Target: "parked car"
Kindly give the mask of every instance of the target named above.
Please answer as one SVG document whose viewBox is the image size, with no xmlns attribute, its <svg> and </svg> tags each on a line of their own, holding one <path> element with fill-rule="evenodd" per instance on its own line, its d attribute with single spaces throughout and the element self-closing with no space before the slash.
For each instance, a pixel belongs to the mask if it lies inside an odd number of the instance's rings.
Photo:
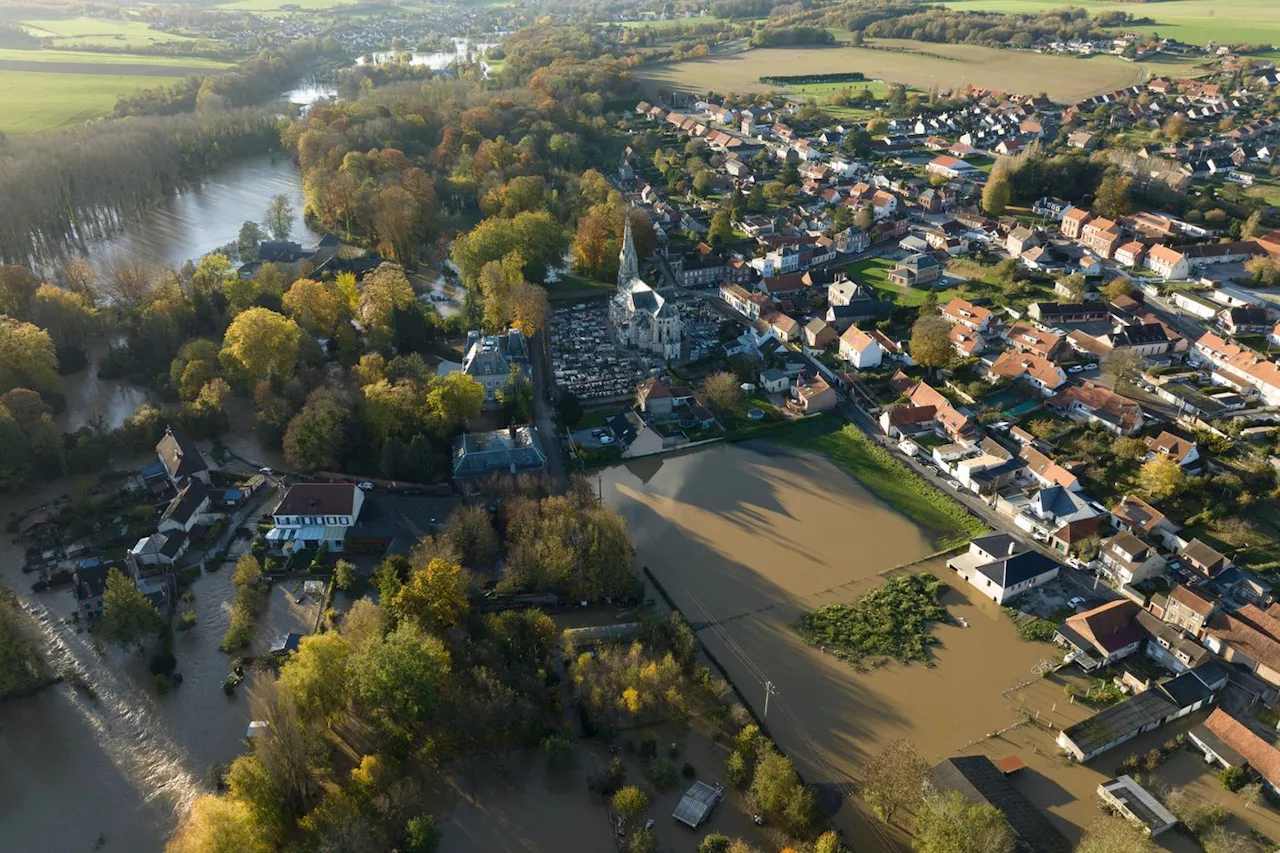
<svg viewBox="0 0 1280 853">
<path fill-rule="evenodd" d="M 1098 363 L 1089 363 L 1083 366 L 1083 371 L 1092 371 L 1098 369 Z"/>
<path fill-rule="evenodd" d="M 1066 604 L 1070 609 L 1074 610 L 1085 604 L 1085 598 L 1081 596 L 1077 596 L 1068 600 Z"/>
<path fill-rule="evenodd" d="M 364 491 L 372 491 L 375 487 L 374 483 L 369 481 L 364 481 L 357 484 L 358 488 Z"/>
<path fill-rule="evenodd" d="M 599 436 L 599 443 L 603 445 L 608 445 L 614 443 L 614 438 L 610 435 L 606 435 Z"/>
<path fill-rule="evenodd" d="M 266 476 L 270 476 L 274 474 L 274 470 L 269 467 L 263 467 L 258 470 L 258 473 Z"/>
<path fill-rule="evenodd" d="M 1068 372 L 1073 373 L 1077 373 L 1082 372 L 1086 369 L 1084 364 L 1079 364 L 1077 365 L 1073 365 L 1068 368 Z"/>
</svg>

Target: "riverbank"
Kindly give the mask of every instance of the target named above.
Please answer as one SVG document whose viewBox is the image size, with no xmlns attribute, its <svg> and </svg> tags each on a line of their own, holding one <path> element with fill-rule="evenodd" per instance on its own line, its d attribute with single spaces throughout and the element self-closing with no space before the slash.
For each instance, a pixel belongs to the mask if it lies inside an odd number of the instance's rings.
<svg viewBox="0 0 1280 853">
<path fill-rule="evenodd" d="M 939 551 L 954 548 L 988 531 L 986 525 L 948 495 L 925 481 L 888 451 L 874 442 L 852 424 L 839 425 L 840 421 L 823 419 L 800 423 L 789 429 L 770 435 L 770 440 L 780 444 L 821 454 L 851 474 L 880 499 L 933 533 L 935 546 Z"/>
</svg>

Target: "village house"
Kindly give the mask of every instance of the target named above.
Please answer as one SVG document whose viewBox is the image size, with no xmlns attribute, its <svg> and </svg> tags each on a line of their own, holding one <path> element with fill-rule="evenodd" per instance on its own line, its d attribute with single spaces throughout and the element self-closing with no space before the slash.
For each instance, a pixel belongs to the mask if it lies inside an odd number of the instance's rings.
<svg viewBox="0 0 1280 853">
<path fill-rule="evenodd" d="M 1205 578 L 1211 579 L 1232 564 L 1225 556 L 1206 544 L 1197 538 L 1191 540 L 1176 554 L 1190 570 Z"/>
<path fill-rule="evenodd" d="M 1084 208 L 1072 208 L 1063 214 L 1060 225 L 1061 234 L 1070 239 L 1077 240 L 1081 238 L 1084 226 L 1090 219 L 1092 215 Z"/>
<path fill-rule="evenodd" d="M 1213 702 L 1217 685 L 1225 683 L 1225 679 L 1213 667 L 1190 670 L 1101 711 L 1081 722 L 1061 730 L 1056 742 L 1073 760 L 1085 762 L 1146 732 L 1159 728 L 1168 722 L 1185 716 Z"/>
<path fill-rule="evenodd" d="M 523 333 L 517 329 L 510 329 L 507 333 L 499 335 L 484 335 L 477 331 L 468 332 L 461 371 L 476 380 L 484 388 L 484 404 L 488 409 L 501 406 L 500 393 L 507 387 L 512 369 L 516 368 L 531 376 L 527 345 Z"/>
<path fill-rule="evenodd" d="M 984 755 L 968 755 L 948 758 L 932 769 L 931 784 L 938 791 L 956 791 L 970 804 L 977 806 L 990 806 L 1003 814 L 1016 840 L 1012 849 L 1026 853 L 1070 853 L 1072 845 L 1050 820 L 1009 779 L 1004 760 L 998 766 Z"/>
<path fill-rule="evenodd" d="M 1080 241 L 1099 257 L 1105 260 L 1112 257 L 1122 238 L 1122 233 L 1120 227 L 1115 221 L 1102 217 L 1096 217 L 1083 225 Z"/>
<path fill-rule="evenodd" d="M 1126 530 L 1136 535 L 1159 541 L 1171 550 L 1176 550 L 1175 535 L 1179 527 L 1173 523 L 1161 512 L 1136 495 L 1127 495 L 1110 511 L 1110 522 L 1117 530 Z"/>
<path fill-rule="evenodd" d="M 1163 430 L 1157 437 L 1147 439 L 1148 459 L 1154 458 L 1158 454 L 1166 456 L 1174 460 L 1181 468 L 1196 468 L 1200 458 L 1198 446 L 1194 441 L 1180 437 Z"/>
<path fill-rule="evenodd" d="M 814 350 L 822 350 L 839 340 L 839 334 L 821 318 L 814 318 L 805 324 L 803 332 L 805 347 Z"/>
<path fill-rule="evenodd" d="M 1005 247 L 1010 256 L 1015 258 L 1020 256 L 1026 251 L 1040 244 L 1040 240 L 1034 229 L 1024 226 L 1018 226 L 1011 230 L 1005 240 Z"/>
<path fill-rule="evenodd" d="M 791 388 L 793 402 L 798 409 L 805 414 L 814 414 L 833 410 L 838 402 L 835 390 L 819 375 L 802 375 L 796 378 L 795 384 Z"/>
<path fill-rule="evenodd" d="M 270 545 L 286 549 L 313 548 L 326 545 L 330 551 L 341 552 L 347 532 L 358 521 L 365 498 L 364 491 L 352 483 L 299 483 L 289 486 L 272 512 L 274 528 L 265 535 Z"/>
<path fill-rule="evenodd" d="M 156 454 L 164 468 L 169 481 L 175 489 L 180 489 L 191 479 L 199 480 L 207 486 L 210 482 L 210 475 L 208 467 L 201 453 L 194 443 L 167 426 L 164 434 L 156 446 Z"/>
<path fill-rule="evenodd" d="M 949 332 L 948 339 L 952 346 L 964 358 L 981 354 L 987 347 L 986 338 L 965 325 L 957 323 Z"/>
<path fill-rule="evenodd" d="M 954 324 L 960 324 L 978 332 L 985 332 L 992 328 L 993 316 L 989 309 L 975 305 L 959 297 L 955 297 L 940 309 L 940 314 L 946 319 Z"/>
<path fill-rule="evenodd" d="M 1280 793 L 1280 750 L 1257 734 L 1219 706 L 1212 712 L 1203 724 L 1192 729 L 1187 733 L 1190 739 L 1210 761 L 1223 768 L 1249 768 L 1259 775 L 1271 793 Z"/>
<path fill-rule="evenodd" d="M 637 407 L 641 412 L 658 416 L 670 416 L 674 408 L 674 399 L 671 389 L 666 383 L 655 377 L 649 377 L 642 381 L 637 389 L 636 400 Z"/>
<path fill-rule="evenodd" d="M 852 364 L 858 370 L 874 368 L 879 366 L 883 357 L 883 351 L 877 341 L 871 335 L 855 326 L 850 326 L 840 338 L 839 351 L 840 358 Z"/>
<path fill-rule="evenodd" d="M 1032 354 L 1048 361 L 1057 361 L 1065 355 L 1069 348 L 1062 335 L 1050 330 L 1043 329 L 1028 323 L 1018 322 L 1009 327 L 1003 334 L 1004 339 L 1013 347 L 1020 351 Z"/>
<path fill-rule="evenodd" d="M 1166 595 L 1158 594 L 1152 597 L 1151 606 L 1152 613 L 1168 624 L 1175 626 L 1195 638 L 1200 638 L 1207 627 L 1210 619 L 1217 610 L 1217 601 L 1196 589 L 1178 584 Z"/>
<path fill-rule="evenodd" d="M 1183 279 L 1187 277 L 1190 271 L 1187 259 L 1183 253 L 1164 244 L 1160 244 L 1151 247 L 1148 251 L 1144 264 L 1145 268 L 1166 279 Z"/>
<path fill-rule="evenodd" d="M 991 366 L 988 378 L 993 382 L 1004 380 L 1015 381 L 1022 380 L 1029 383 L 1044 395 L 1049 395 L 1066 383 L 1066 375 L 1061 367 L 1046 359 L 1028 352 L 1018 352 L 1010 350 L 1000 354 Z"/>
<path fill-rule="evenodd" d="M 1202 643 L 1228 663 L 1234 664 L 1252 673 L 1272 686 L 1280 686 L 1280 621 L 1250 603 L 1232 613 L 1218 611 L 1211 616 L 1205 628 Z"/>
<path fill-rule="evenodd" d="M 948 155 L 938 155 L 924 167 L 927 173 L 939 175 L 950 179 L 969 178 L 980 174 L 980 169 L 958 158 Z"/>
<path fill-rule="evenodd" d="M 969 551 L 947 560 L 947 565 L 971 585 L 998 604 L 1004 604 L 1026 591 L 1041 586 L 1057 577 L 1060 569 L 1059 564 L 1037 551 L 1028 549 L 1008 534 L 996 533 L 970 541 Z"/>
<path fill-rule="evenodd" d="M 1163 572 L 1166 565 L 1165 559 L 1156 551 L 1154 547 L 1128 531 L 1121 531 L 1103 542 L 1099 557 L 1106 573 L 1117 586 L 1129 586 L 1155 576 Z"/>
<path fill-rule="evenodd" d="M 1237 306 L 1224 309 L 1217 314 L 1217 324 L 1228 334 L 1233 336 L 1263 334 L 1267 333 L 1271 325 L 1268 313 L 1265 309 L 1255 306 Z"/>
<path fill-rule="evenodd" d="M 922 286 L 933 283 L 941 277 L 943 270 L 942 265 L 937 259 L 923 253 L 919 253 L 910 256 L 898 262 L 892 270 L 887 273 L 886 277 L 891 283 L 906 287 Z"/>
<path fill-rule="evenodd" d="M 1049 398 L 1048 403 L 1050 407 L 1066 413 L 1068 417 L 1105 429 L 1119 435 L 1130 436 L 1140 431 L 1145 421 L 1144 415 L 1139 404 L 1087 379 L 1081 386 L 1066 386 Z"/>
<path fill-rule="evenodd" d="M 933 406 L 916 406 L 905 405 L 883 410 L 878 421 L 884 435 L 897 440 L 935 431 L 937 409 Z"/>
</svg>

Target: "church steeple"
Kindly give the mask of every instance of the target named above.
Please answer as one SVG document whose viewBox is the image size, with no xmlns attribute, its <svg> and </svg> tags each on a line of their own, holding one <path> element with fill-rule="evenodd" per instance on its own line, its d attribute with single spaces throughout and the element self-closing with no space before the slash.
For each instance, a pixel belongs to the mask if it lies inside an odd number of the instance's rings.
<svg viewBox="0 0 1280 853">
<path fill-rule="evenodd" d="M 624 235 L 623 244 L 619 257 L 618 285 L 620 289 L 626 289 L 632 281 L 640 278 L 638 261 L 634 245 L 631 225 L 630 210 L 628 209 L 625 215 Z"/>
</svg>

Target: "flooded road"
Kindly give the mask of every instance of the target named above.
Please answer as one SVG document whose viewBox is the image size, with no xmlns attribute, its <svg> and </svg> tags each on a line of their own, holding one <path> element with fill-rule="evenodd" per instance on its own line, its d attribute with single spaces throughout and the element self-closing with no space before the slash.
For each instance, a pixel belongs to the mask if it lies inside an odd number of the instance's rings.
<svg viewBox="0 0 1280 853">
<path fill-rule="evenodd" d="M 613 467 L 601 474 L 603 500 L 624 514 L 641 565 L 648 565 L 756 711 L 762 715 L 767 681 L 773 686 L 767 722 L 773 736 L 830 805 L 841 804 L 833 821 L 865 851 L 902 848 L 907 839 L 868 821 L 844 799 L 862 764 L 893 739 L 907 736 L 932 763 L 957 752 L 970 741 L 1017 722 L 1021 717 L 1002 693 L 1026 676 L 1051 647 L 1020 641 L 1013 626 L 995 605 L 954 588 L 945 599 L 951 616 L 963 618 L 970 626 L 935 625 L 934 666 L 891 664 L 863 674 L 803 643 L 792 627 L 800 614 L 829 603 L 852 600 L 883 582 L 885 571 L 929 557 L 929 540 L 921 529 L 876 499 L 851 477 L 820 457 L 753 442 Z M 911 567 L 949 578 L 942 558 Z"/>
</svg>

